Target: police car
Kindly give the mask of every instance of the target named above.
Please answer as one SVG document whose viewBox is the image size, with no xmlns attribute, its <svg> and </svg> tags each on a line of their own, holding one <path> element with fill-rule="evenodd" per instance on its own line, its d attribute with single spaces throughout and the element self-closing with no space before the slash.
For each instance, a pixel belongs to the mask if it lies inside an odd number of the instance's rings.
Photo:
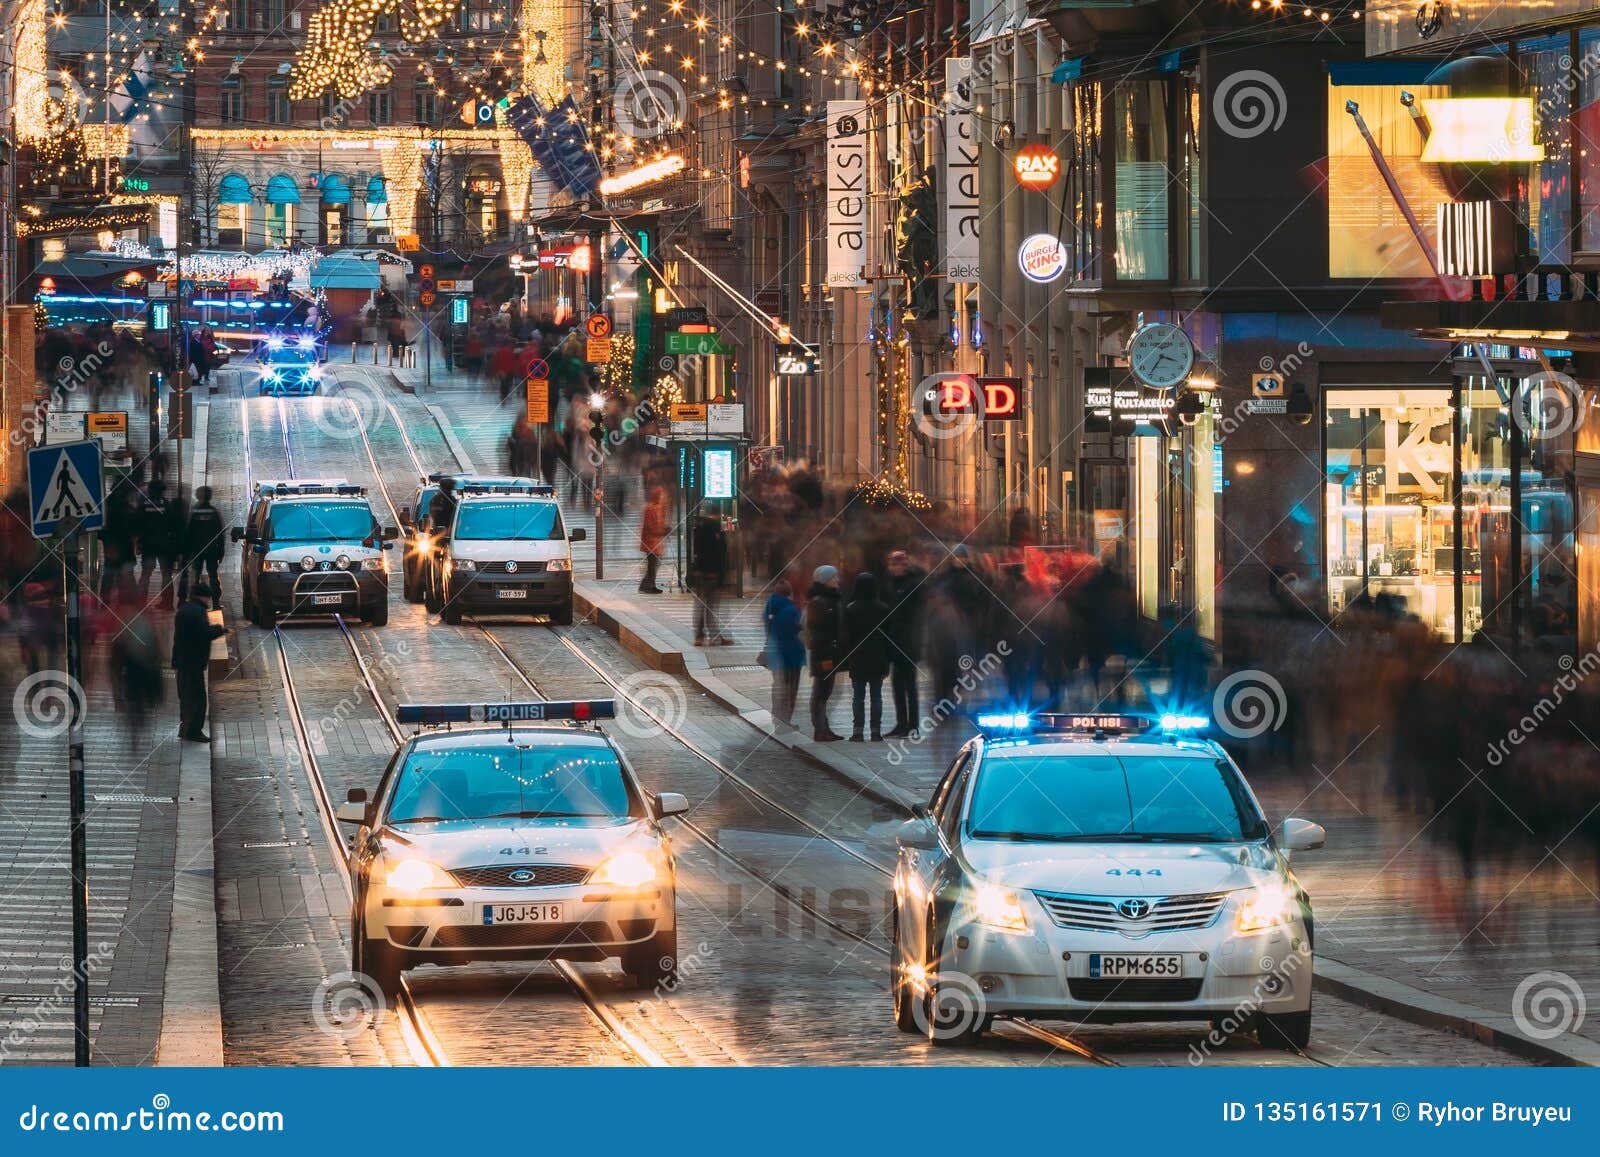
<svg viewBox="0 0 1600 1157">
<path fill-rule="evenodd" d="M 1196 736 L 1207 721 L 1192 717 L 995 715 L 979 717 L 982 733 L 963 748 L 930 799 L 898 832 L 891 984 L 896 1025 L 941 1044 L 971 1042 L 997 1017 L 1031 1016 L 1092 1022 L 1196 1020 L 1241 1024 L 1271 1047 L 1302 1048 L 1311 1036 L 1312 906 L 1290 867 L 1290 853 L 1323 847 L 1325 831 L 1307 820 L 1287 819 L 1273 832 L 1239 770 L 1218 743 Z"/>
<path fill-rule="evenodd" d="M 312 395 L 318 392 L 321 380 L 320 354 L 316 338 L 310 334 L 275 334 L 264 341 L 263 359 L 258 378 L 258 387 L 260 395 Z"/>
<path fill-rule="evenodd" d="M 397 991 L 402 970 L 421 964 L 455 965 L 477 960 L 601 960 L 615 956 L 638 987 L 668 983 L 676 976 L 675 867 L 672 847 L 660 821 L 689 809 L 682 794 L 645 792 L 597 720 L 615 717 L 613 700 L 588 701 L 398 706 L 396 720 L 423 727 L 400 747 L 373 793 L 351 788 L 337 818 L 357 828 L 351 865 L 353 970 L 366 975 L 387 995 Z"/>
<path fill-rule="evenodd" d="M 471 481 L 457 488 L 457 510 L 442 544 L 436 541 L 431 597 L 445 623 L 459 623 L 465 614 L 548 614 L 554 623 L 566 625 L 573 621 L 573 592 L 570 543 L 587 537 L 583 527 L 567 532 L 552 487 L 523 480 L 512 486 L 480 485 Z"/>
<path fill-rule="evenodd" d="M 553 488 L 525 477 L 436 472 L 423 478 L 413 493 L 410 505 L 401 507 L 399 512 L 403 530 L 402 549 L 403 596 L 410 603 L 423 603 L 427 597 L 436 557 L 436 548 L 441 545 L 442 535 L 430 516 L 431 502 L 440 490 L 440 484 L 444 478 L 453 479 L 457 488 L 470 487 L 476 490 L 522 490 L 553 495 Z M 431 609 L 438 611 L 437 603 Z"/>
<path fill-rule="evenodd" d="M 379 527 L 364 488 L 339 479 L 263 481 L 256 484 L 246 526 L 232 530 L 233 540 L 242 542 L 241 579 L 245 616 L 262 628 L 271 629 L 282 615 L 294 614 L 341 614 L 381 626 L 388 621 L 388 565 L 385 553 L 388 543 L 399 535 L 396 527 Z"/>
</svg>

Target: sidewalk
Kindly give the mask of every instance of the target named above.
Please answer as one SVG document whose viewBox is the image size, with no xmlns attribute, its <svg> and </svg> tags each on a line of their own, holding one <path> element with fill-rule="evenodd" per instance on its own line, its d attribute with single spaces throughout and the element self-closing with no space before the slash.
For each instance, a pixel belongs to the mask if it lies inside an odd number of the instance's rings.
<svg viewBox="0 0 1600 1157">
<path fill-rule="evenodd" d="M 1600 1013 L 1600 910 L 1586 881 L 1557 861 L 1495 863 L 1481 874 L 1478 893 L 1490 919 L 1465 922 L 1431 901 L 1429 884 L 1442 872 L 1430 845 L 1404 820 L 1391 815 L 1387 796 L 1364 796 L 1338 769 L 1255 775 L 1253 786 L 1273 819 L 1300 814 L 1329 828 L 1328 849 L 1302 855 L 1295 868 L 1317 904 L 1318 989 L 1426 1026 L 1446 1028 L 1541 1062 L 1600 1065 L 1600 1015 L 1591 1015 L 1566 1033 L 1548 1034 L 1535 1015 L 1540 994 L 1574 988 Z M 927 799 L 952 756 L 972 733 L 968 719 L 953 715 L 922 742 L 814 743 L 809 736 L 807 679 L 794 717 L 805 729 L 772 726 L 769 673 L 754 662 L 764 639 L 760 617 L 765 591 L 724 600 L 722 612 L 736 645 L 706 648 L 693 645 L 692 598 L 681 591 L 655 596 L 639 593 L 637 486 L 626 518 L 608 531 L 607 578 L 593 580 L 593 550 L 573 550 L 578 610 L 618 639 L 645 664 L 686 677 L 711 699 L 871 797 L 906 809 Z M 460 394 L 429 411 L 478 469 L 504 469 L 502 442 L 515 414 L 485 390 Z M 830 713 L 836 730 L 849 733 L 849 689 L 836 689 Z M 566 504 L 568 523 L 592 527 L 592 514 Z M 885 727 L 892 726 L 892 707 L 885 701 Z M 929 711 L 930 697 L 924 680 L 922 710 Z"/>
</svg>

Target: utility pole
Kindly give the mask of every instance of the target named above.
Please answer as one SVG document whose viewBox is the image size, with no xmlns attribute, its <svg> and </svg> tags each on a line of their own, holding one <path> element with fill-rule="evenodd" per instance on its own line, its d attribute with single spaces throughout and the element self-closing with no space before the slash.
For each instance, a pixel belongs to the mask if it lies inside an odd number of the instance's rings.
<svg viewBox="0 0 1600 1157">
<path fill-rule="evenodd" d="M 70 842 L 74 1000 L 74 1063 L 78 1068 L 90 1065 L 88 960 L 88 903 L 86 830 L 85 713 L 81 625 L 80 569 L 81 565 L 81 536 L 75 522 L 62 547 L 66 609 L 66 641 L 69 709 L 71 713 L 69 736 L 69 801 L 71 820 Z"/>
</svg>

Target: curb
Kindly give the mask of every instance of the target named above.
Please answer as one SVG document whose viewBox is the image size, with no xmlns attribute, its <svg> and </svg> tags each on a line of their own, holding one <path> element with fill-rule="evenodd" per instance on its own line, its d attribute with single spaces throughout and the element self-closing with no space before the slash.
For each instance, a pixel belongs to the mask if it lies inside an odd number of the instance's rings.
<svg viewBox="0 0 1600 1157">
<path fill-rule="evenodd" d="M 711 700 L 736 715 L 758 731 L 881 804 L 909 813 L 914 806 L 925 801 L 886 781 L 861 764 L 828 751 L 798 731 L 774 728 L 770 712 L 716 676 L 703 654 L 684 652 L 675 638 L 668 641 L 632 616 L 607 607 L 586 583 L 574 583 L 574 609 L 617 639 L 625 649 L 655 670 L 686 677 Z"/>
<path fill-rule="evenodd" d="M 177 834 L 171 919 L 163 986 L 162 1018 L 155 1062 L 158 1066 L 221 1067 L 224 1063 L 218 959 L 210 748 L 178 741 L 181 747 L 177 810 Z"/>
<path fill-rule="evenodd" d="M 448 417 L 436 404 L 425 403 L 427 409 L 437 424 L 451 453 L 456 459 L 461 469 L 470 472 L 476 469 L 469 455 L 461 443 Z"/>
<path fill-rule="evenodd" d="M 1591 1067 L 1600 1065 L 1600 1044 L 1567 1032 L 1547 1041 L 1528 1035 L 1509 1014 L 1499 1014 L 1415 988 L 1404 983 L 1361 970 L 1321 955 L 1315 959 L 1314 989 L 1423 1027 L 1442 1029 L 1535 1062 L 1565 1066 Z"/>
</svg>

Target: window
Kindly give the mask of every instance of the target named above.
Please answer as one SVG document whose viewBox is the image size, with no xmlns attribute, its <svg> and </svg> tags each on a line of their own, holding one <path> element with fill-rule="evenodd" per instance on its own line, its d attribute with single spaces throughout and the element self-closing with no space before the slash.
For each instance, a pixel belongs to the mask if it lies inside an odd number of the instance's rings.
<svg viewBox="0 0 1600 1157">
<path fill-rule="evenodd" d="M 287 93 L 286 86 L 279 82 L 275 81 L 269 84 L 269 103 L 268 114 L 270 123 L 277 125 L 289 124 L 292 118 L 291 111 L 291 106 Z"/>
<path fill-rule="evenodd" d="M 244 84 L 242 78 L 238 78 L 237 86 L 222 90 L 221 121 L 227 124 L 243 123 L 246 118 L 246 105 Z"/>
<path fill-rule="evenodd" d="M 414 94 L 414 120 L 417 125 L 437 125 L 438 103 L 435 92 L 431 90 L 418 89 Z"/>
<path fill-rule="evenodd" d="M 1573 87 L 1569 73 L 1571 62 L 1568 33 L 1537 40 L 1520 42 L 1517 48 L 1526 93 L 1534 99 L 1537 140 L 1544 148 L 1544 159 L 1531 168 L 1534 178 L 1527 187 L 1529 221 L 1533 228 L 1539 261 L 1545 264 L 1569 264 L 1571 257 L 1571 172 Z"/>
<path fill-rule="evenodd" d="M 1070 84 L 1071 122 L 1065 161 L 1067 184 L 1065 195 L 1071 212 L 1070 238 L 1075 278 L 1098 282 L 1101 278 L 1100 257 L 1101 201 L 1100 142 L 1102 107 L 1102 89 L 1098 82 L 1084 81 Z"/>
<path fill-rule="evenodd" d="M 368 103 L 368 114 L 370 122 L 374 125 L 386 126 L 392 123 L 392 100 L 391 93 L 386 89 L 369 94 Z"/>
<path fill-rule="evenodd" d="M 262 6 L 264 10 L 266 30 L 272 33 L 280 33 L 285 29 L 286 21 L 286 5 L 285 0 L 262 0 Z"/>
<path fill-rule="evenodd" d="M 362 503 L 283 503 L 270 510 L 266 538 L 267 542 L 328 543 L 361 541 L 374 535 L 378 528 L 370 509 Z"/>
<path fill-rule="evenodd" d="M 559 540 L 565 537 L 557 506 L 552 502 L 525 502 L 473 502 L 462 506 L 457 517 L 454 537 L 458 540 Z"/>
<path fill-rule="evenodd" d="M 238 203 L 224 203 L 218 207 L 216 223 L 218 244 L 224 246 L 243 246 L 248 225 L 249 205 Z"/>
<path fill-rule="evenodd" d="M 249 26 L 249 0 L 229 0 L 227 11 L 227 27 L 236 30 L 246 30 Z"/>
<path fill-rule="evenodd" d="M 469 747 L 452 740 L 448 748 L 440 744 L 424 744 L 415 749 L 397 777 L 387 817 L 389 823 L 402 824 L 527 817 L 585 817 L 624 820 L 642 813 L 642 806 L 634 799 L 615 753 L 601 740 L 578 744 L 565 737 L 555 743 L 544 737 L 531 739 L 528 746 L 515 746 L 483 738 Z"/>
<path fill-rule="evenodd" d="M 1132 280 L 1165 280 L 1168 275 L 1168 148 L 1167 83 L 1160 81 L 1128 81 L 1118 86 L 1113 93 L 1115 145 L 1115 261 L 1117 278 Z"/>
</svg>

